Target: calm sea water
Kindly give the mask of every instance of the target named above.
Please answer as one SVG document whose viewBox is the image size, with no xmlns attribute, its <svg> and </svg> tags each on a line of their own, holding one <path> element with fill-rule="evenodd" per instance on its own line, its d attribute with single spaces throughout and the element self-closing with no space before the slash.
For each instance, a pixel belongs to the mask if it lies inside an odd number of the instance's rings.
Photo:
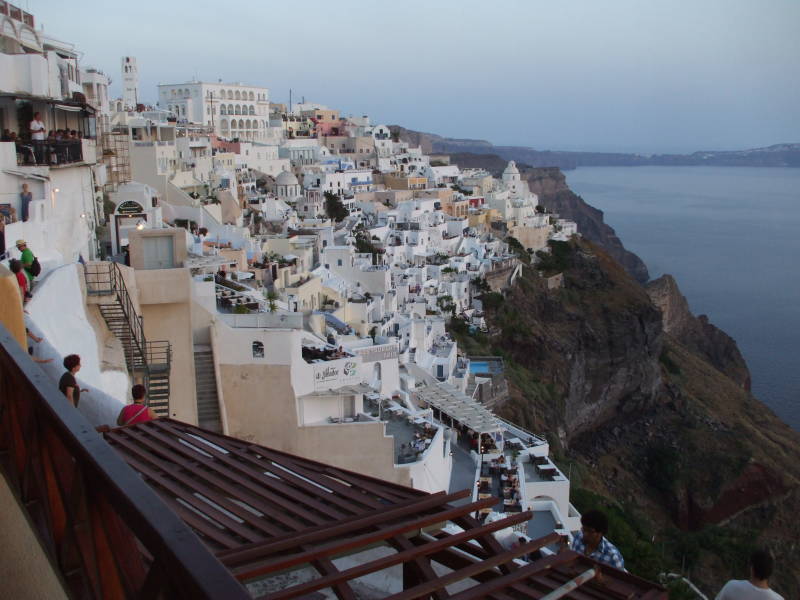
<svg viewBox="0 0 800 600">
<path fill-rule="evenodd" d="M 614 228 L 626 247 L 643 258 L 653 279 L 665 273 L 673 274 L 695 315 L 704 314 L 736 340 L 751 370 L 753 393 L 789 424 L 800 431 L 800 251 L 800 169 L 699 167 L 592 167 L 566 172 L 569 186 L 587 202 L 605 212 L 605 221 Z"/>
</svg>

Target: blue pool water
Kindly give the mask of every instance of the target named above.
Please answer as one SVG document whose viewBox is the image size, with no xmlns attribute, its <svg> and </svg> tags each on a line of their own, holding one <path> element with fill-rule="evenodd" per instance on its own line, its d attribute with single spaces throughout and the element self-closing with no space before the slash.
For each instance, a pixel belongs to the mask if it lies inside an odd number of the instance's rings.
<svg viewBox="0 0 800 600">
<path fill-rule="evenodd" d="M 480 361 L 476 362 L 470 362 L 470 372 L 474 374 L 477 373 L 489 373 L 489 363 L 484 361 Z"/>
</svg>

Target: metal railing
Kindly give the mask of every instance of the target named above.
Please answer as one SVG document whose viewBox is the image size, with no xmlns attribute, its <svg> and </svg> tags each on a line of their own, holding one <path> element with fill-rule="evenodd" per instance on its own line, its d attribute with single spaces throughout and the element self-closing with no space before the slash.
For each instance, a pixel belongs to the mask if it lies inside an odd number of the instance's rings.
<svg viewBox="0 0 800 600">
<path fill-rule="evenodd" d="M 118 264 L 113 262 L 99 262 L 85 265 L 84 270 L 88 295 L 114 295 L 119 304 L 129 325 L 135 353 L 143 364 L 139 365 L 134 365 L 146 368 L 147 358 L 147 345 L 141 317 L 137 314 Z"/>
<path fill-rule="evenodd" d="M 13 336 L 0 323 L 0 467 L 55 569 L 59 571 L 70 598 L 165 598 L 243 599 L 251 597 L 193 532 L 99 435 L 81 413 L 66 402 L 52 381 L 39 369 Z M 6 556 L 11 565 L 24 557 Z"/>
</svg>

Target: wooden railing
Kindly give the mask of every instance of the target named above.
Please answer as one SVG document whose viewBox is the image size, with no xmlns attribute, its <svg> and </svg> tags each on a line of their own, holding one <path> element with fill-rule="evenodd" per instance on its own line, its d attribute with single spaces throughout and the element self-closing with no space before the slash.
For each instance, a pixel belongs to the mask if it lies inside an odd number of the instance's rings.
<svg viewBox="0 0 800 600">
<path fill-rule="evenodd" d="M 103 439 L 83 416 L 66 401 L 52 381 L 44 374 L 0 323 L 0 466 L 52 563 L 60 572 L 67 593 L 73 598 L 214 598 L 237 599 L 251 597 L 183 521 L 142 480 Z"/>
</svg>

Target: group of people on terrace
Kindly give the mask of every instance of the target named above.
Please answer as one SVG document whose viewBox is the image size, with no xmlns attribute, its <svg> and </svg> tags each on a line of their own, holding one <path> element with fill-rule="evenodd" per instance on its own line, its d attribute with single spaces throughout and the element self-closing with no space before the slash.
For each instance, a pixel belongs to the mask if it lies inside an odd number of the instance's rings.
<svg viewBox="0 0 800 600">
<path fill-rule="evenodd" d="M 5 142 L 15 142 L 17 153 L 21 158 L 23 163 L 38 165 L 60 164 L 79 161 L 81 157 L 81 134 L 75 129 L 63 129 L 47 130 L 40 113 L 36 112 L 29 124 L 29 132 L 30 140 L 20 138 L 16 132 L 4 128 L 0 141 Z"/>
<path fill-rule="evenodd" d="M 346 352 L 342 346 L 335 348 L 319 348 L 311 346 L 302 346 L 302 356 L 305 361 L 310 363 L 316 361 L 330 361 L 348 357 L 351 355 Z"/>
</svg>

